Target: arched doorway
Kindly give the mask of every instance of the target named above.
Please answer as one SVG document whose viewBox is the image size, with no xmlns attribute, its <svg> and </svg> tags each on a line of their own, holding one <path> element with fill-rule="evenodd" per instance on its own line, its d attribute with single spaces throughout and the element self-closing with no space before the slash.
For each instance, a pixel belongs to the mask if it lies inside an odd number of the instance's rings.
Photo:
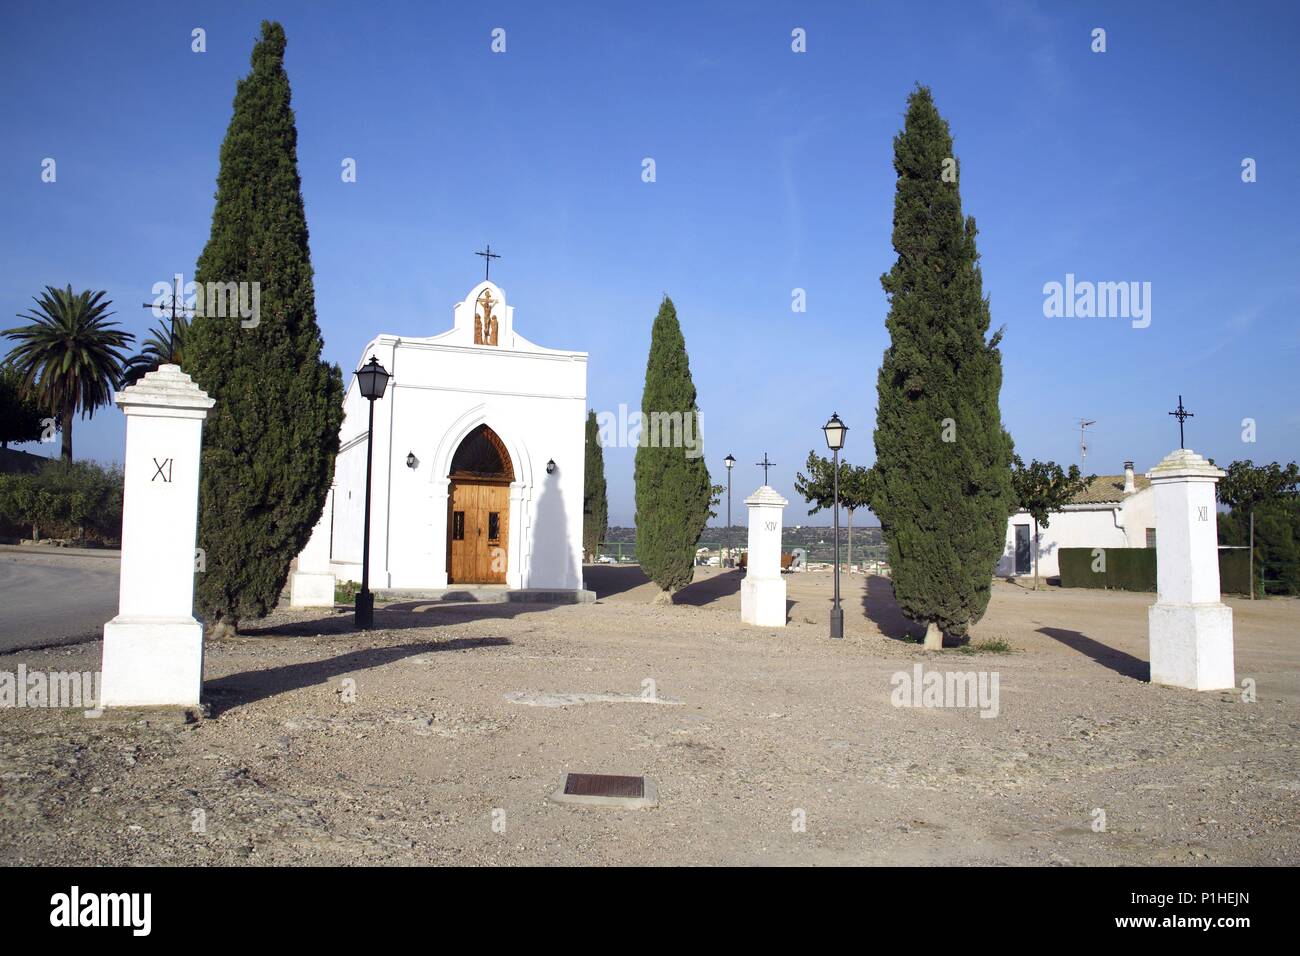
<svg viewBox="0 0 1300 956">
<path fill-rule="evenodd" d="M 479 425 L 464 438 L 453 456 L 449 472 L 447 564 L 449 584 L 506 583 L 509 530 L 509 487 L 514 478 L 512 462 L 504 444 L 488 425 Z"/>
</svg>

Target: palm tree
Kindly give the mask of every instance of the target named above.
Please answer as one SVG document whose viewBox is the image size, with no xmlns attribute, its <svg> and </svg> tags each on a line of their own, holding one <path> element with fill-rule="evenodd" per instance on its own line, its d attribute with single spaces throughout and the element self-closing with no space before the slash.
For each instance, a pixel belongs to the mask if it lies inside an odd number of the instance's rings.
<svg viewBox="0 0 1300 956">
<path fill-rule="evenodd" d="M 60 419 L 63 460 L 72 461 L 72 426 L 75 413 L 91 418 L 98 407 L 109 403 L 122 377 L 125 354 L 119 350 L 129 347 L 135 336 L 115 328 L 119 323 L 107 322 L 109 302 L 104 291 L 74 293 L 70 284 L 62 290 L 49 286 L 35 301 L 38 308 L 17 315 L 30 324 L 1 331 L 4 336 L 18 341 L 4 362 L 16 369 L 40 405 Z"/>
<path fill-rule="evenodd" d="M 189 325 L 187 318 L 183 315 L 178 314 L 175 321 L 174 348 L 173 352 L 168 325 L 169 319 L 161 322 L 151 330 L 148 337 L 143 341 L 139 353 L 131 357 L 126 363 L 122 379 L 122 387 L 133 385 L 145 375 L 157 369 L 160 365 L 170 363 L 183 367 L 184 345 Z"/>
</svg>

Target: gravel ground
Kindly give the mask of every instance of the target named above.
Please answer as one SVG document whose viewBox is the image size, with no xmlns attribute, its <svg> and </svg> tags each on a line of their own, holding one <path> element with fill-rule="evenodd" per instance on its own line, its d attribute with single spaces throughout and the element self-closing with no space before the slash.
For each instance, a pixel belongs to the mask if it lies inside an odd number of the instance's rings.
<svg viewBox="0 0 1300 956">
<path fill-rule="evenodd" d="M 846 640 L 826 638 L 830 575 L 815 572 L 789 577 L 790 625 L 779 631 L 739 625 L 738 575 L 702 569 L 674 606 L 651 605 L 652 590 L 634 567 L 595 567 L 586 572 L 601 601 L 587 606 L 439 605 L 410 601 L 377 609 L 377 630 L 360 637 L 346 612 L 280 610 L 235 639 L 209 644 L 205 670 L 212 715 L 189 725 L 167 714 L 86 717 L 73 710 L 0 709 L 0 864 L 793 864 L 1294 865 L 1300 861 L 1298 734 L 1300 727 L 1300 600 L 1234 601 L 1238 678 L 1255 680 L 1257 700 L 1245 703 L 1240 692 L 1195 693 L 1145 684 L 1146 610 L 1152 595 L 1052 590 L 1033 592 L 1001 581 L 972 642 L 1006 641 L 1011 652 L 925 652 L 907 640 L 885 579 L 846 579 Z M 891 674 L 929 669 L 999 675 L 998 716 L 984 719 L 977 708 L 896 707 Z M 555 805 L 547 799 L 567 771 L 648 774 L 658 784 L 660 807 L 642 811 Z M 0 669 L 96 670 L 101 646 L 89 644 L 0 656 Z M 640 699 L 650 679 L 660 701 Z"/>
</svg>

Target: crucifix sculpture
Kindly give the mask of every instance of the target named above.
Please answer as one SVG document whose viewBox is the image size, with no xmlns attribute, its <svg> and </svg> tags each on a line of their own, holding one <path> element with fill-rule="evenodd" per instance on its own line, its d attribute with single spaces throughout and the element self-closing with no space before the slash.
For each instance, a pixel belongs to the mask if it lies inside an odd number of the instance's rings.
<svg viewBox="0 0 1300 956">
<path fill-rule="evenodd" d="M 1184 423 L 1187 418 L 1194 417 L 1194 414 L 1188 411 L 1184 408 L 1181 395 L 1179 395 L 1179 400 L 1177 409 L 1168 413 L 1168 414 L 1177 418 L 1179 422 L 1180 436 L 1180 448 L 1185 448 L 1184 431 Z"/>
<path fill-rule="evenodd" d="M 764 486 L 768 485 L 768 469 L 776 464 L 771 462 L 768 459 L 767 453 L 765 451 L 763 461 L 756 463 L 756 465 L 764 469 Z"/>
<path fill-rule="evenodd" d="M 481 317 L 477 309 L 475 313 L 475 344 L 498 345 L 498 320 L 492 313 L 493 306 L 498 302 L 491 297 L 490 289 L 484 289 L 476 303 L 482 310 Z"/>
<path fill-rule="evenodd" d="M 195 311 L 193 307 L 183 305 L 182 289 L 180 282 L 181 276 L 177 275 L 174 289 L 170 296 L 170 320 L 168 350 L 168 362 L 175 365 L 175 325 L 178 314 L 187 313 L 192 315 Z M 157 302 L 143 304 L 143 307 L 153 310 L 164 307 Z"/>
<path fill-rule="evenodd" d="M 490 264 L 492 259 L 498 259 L 502 256 L 491 252 L 490 244 L 487 244 L 484 251 L 474 253 L 485 258 L 485 281 L 490 278 Z"/>
</svg>

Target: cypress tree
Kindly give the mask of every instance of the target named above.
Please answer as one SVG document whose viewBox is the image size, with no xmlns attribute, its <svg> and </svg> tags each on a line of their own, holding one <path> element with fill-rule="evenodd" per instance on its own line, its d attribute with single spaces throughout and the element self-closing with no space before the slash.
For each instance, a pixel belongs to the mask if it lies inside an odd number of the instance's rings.
<svg viewBox="0 0 1300 956">
<path fill-rule="evenodd" d="M 642 426 L 635 459 L 637 556 L 646 575 L 664 590 L 659 600 L 671 600 L 671 594 L 692 581 L 695 550 L 710 513 L 711 485 L 704 461 L 696 394 L 683 337 L 673 302 L 665 295 L 653 326 L 642 403 Z"/>
<path fill-rule="evenodd" d="M 583 547 L 590 560 L 596 559 L 600 542 L 604 539 L 608 523 L 608 511 L 603 454 L 595 410 L 589 410 L 586 429 L 583 528 Z"/>
<path fill-rule="evenodd" d="M 878 413 L 874 437 L 877 459 L 872 505 L 888 546 L 895 596 L 905 617 L 927 626 L 926 647 L 942 646 L 942 632 L 960 639 L 987 609 L 995 566 L 1004 546 L 1007 516 L 1015 505 L 1011 477 L 1012 440 L 1002 426 L 999 404 L 1001 330 L 986 340 L 991 318 L 978 263 L 975 220 L 962 214 L 950 129 L 935 107 L 929 90 L 919 85 L 909 96 L 904 128 L 894 139 L 894 165 L 897 175 L 892 241 L 899 258 L 881 282 L 891 304 L 886 322 L 891 339 L 878 374 Z"/>
<path fill-rule="evenodd" d="M 210 238 L 197 263 L 195 283 L 258 283 L 260 308 L 253 318 L 217 316 L 210 295 L 191 325 L 186 342 L 186 364 L 194 380 L 217 401 L 204 426 L 200 496 L 199 546 L 206 552 L 206 569 L 196 580 L 197 603 L 217 634 L 232 633 L 241 619 L 263 616 L 276 605 L 292 560 L 306 542 L 322 510 L 337 451 L 343 392 L 340 370 L 321 361 L 322 339 L 316 320 L 307 227 L 296 157 L 296 128 L 283 61 L 286 39 L 280 24 L 263 21 L 261 38 L 252 51 L 252 72 L 237 84 L 232 116 L 222 148 Z"/>
</svg>

